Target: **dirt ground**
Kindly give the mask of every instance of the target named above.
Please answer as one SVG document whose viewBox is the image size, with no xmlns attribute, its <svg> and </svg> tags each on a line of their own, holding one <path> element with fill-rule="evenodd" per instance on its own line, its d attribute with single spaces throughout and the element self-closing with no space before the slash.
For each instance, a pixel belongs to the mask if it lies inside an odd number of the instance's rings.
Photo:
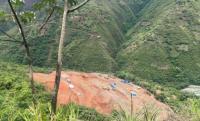
<svg viewBox="0 0 200 121">
<path fill-rule="evenodd" d="M 105 114 L 109 114 L 111 113 L 113 109 L 122 109 L 131 112 L 131 92 L 137 93 L 135 94 L 137 95 L 133 97 L 133 112 L 137 112 L 141 110 L 144 106 L 149 105 L 153 106 L 153 107 L 159 111 L 159 119 L 163 120 L 167 118 L 171 110 L 168 106 L 156 100 L 153 95 L 146 90 L 138 86 L 131 83 L 127 83 L 121 82 L 124 80 L 109 75 L 97 73 L 88 73 L 68 71 L 66 72 L 62 72 L 61 81 L 59 89 L 58 98 L 58 104 L 60 105 L 64 105 L 70 103 L 68 102 L 73 102 L 77 104 L 96 109 L 99 112 Z M 49 74 L 38 73 L 34 73 L 34 80 L 39 83 L 45 86 L 48 91 L 50 91 L 53 89 L 55 77 L 55 72 L 53 72 Z"/>
</svg>

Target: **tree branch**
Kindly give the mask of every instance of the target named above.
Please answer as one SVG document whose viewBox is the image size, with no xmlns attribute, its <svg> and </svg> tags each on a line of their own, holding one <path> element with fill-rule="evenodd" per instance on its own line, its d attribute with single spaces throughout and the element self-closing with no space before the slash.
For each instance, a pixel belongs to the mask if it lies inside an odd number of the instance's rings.
<svg viewBox="0 0 200 121">
<path fill-rule="evenodd" d="M 76 10 L 80 8 L 86 4 L 86 3 L 90 1 L 91 0 L 86 0 L 84 1 L 78 5 L 74 7 L 72 7 L 72 8 L 68 10 L 68 13 L 74 12 Z"/>
<path fill-rule="evenodd" d="M 40 33 L 41 31 L 45 26 L 48 22 L 53 14 L 55 10 L 55 8 L 54 6 L 50 13 L 48 17 L 47 17 L 45 21 L 42 25 L 39 30 Z"/>
<path fill-rule="evenodd" d="M 5 39 L 7 40 L 1 39 L 0 40 L 0 41 L 11 42 L 22 44 L 22 42 L 21 41 L 13 40 Z"/>
<path fill-rule="evenodd" d="M 14 38 L 10 35 L 1 29 L 0 30 L 1 34 L 2 33 L 11 39 L 15 41 L 17 41 L 20 42 Z"/>
</svg>

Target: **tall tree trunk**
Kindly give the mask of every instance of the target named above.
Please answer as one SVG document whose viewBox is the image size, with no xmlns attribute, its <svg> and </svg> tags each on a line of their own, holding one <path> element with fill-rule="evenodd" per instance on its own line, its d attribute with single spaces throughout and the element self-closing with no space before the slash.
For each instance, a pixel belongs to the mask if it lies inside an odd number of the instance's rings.
<svg viewBox="0 0 200 121">
<path fill-rule="evenodd" d="M 14 9 L 12 5 L 11 0 L 8 0 L 9 5 L 13 14 L 17 24 L 20 30 L 21 35 L 23 40 L 23 44 L 25 48 L 28 62 L 29 68 L 29 76 L 30 84 L 32 92 L 33 97 L 33 101 L 34 105 L 36 103 L 35 96 L 35 87 L 33 77 L 33 71 L 32 64 L 32 60 L 29 47 L 28 43 L 26 39 L 24 31 L 20 21 L 17 15 L 15 10 Z"/>
<path fill-rule="evenodd" d="M 62 26 L 60 38 L 59 43 L 58 53 L 58 57 L 56 58 L 58 58 L 57 62 L 56 75 L 55 81 L 54 88 L 52 95 L 52 100 L 51 105 L 52 111 L 52 115 L 56 114 L 57 103 L 57 99 L 58 93 L 60 82 L 61 75 L 62 65 L 62 54 L 64 41 L 66 32 L 66 24 L 68 12 L 68 0 L 65 0 L 64 3 L 64 9 L 62 21 Z"/>
</svg>

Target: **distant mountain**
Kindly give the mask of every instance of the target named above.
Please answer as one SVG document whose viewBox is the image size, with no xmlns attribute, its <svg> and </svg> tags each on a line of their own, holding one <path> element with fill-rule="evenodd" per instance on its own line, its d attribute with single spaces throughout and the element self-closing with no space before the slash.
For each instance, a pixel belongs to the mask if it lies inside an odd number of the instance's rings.
<svg viewBox="0 0 200 121">
<path fill-rule="evenodd" d="M 63 65 L 67 68 L 84 71 L 96 71 L 109 72 L 124 71 L 132 74 L 138 77 L 149 79 L 163 83 L 167 82 L 174 83 L 181 83 L 184 85 L 190 82 L 195 83 L 200 83 L 200 9 L 200 0 L 91 0 L 89 4 L 73 14 L 69 19 L 68 37 L 65 43 Z M 34 56 L 34 65 L 41 66 L 53 66 L 56 62 L 56 48 L 58 36 L 60 32 L 60 19 L 57 17 L 45 36 L 41 36 L 30 40 L 32 47 L 32 52 Z M 0 42 L 0 58 L 7 61 L 12 61 L 20 63 L 26 63 L 23 53 L 23 49 L 18 49 L 17 44 L 7 44 Z M 13 33 L 18 30 L 14 27 L 8 32 Z M 28 5 L 32 4 L 35 1 L 27 1 Z"/>
<path fill-rule="evenodd" d="M 135 25 L 128 31 L 127 36 L 130 39 L 124 43 L 123 48 L 118 54 L 117 60 L 119 64 L 120 70 L 125 70 L 138 76 L 143 78 L 150 79 L 160 82 L 168 82 L 176 83 L 180 86 L 180 82 L 188 83 L 191 82 L 200 84 L 200 18 L 200 0 L 151 0 L 144 8 L 140 13 Z"/>
<path fill-rule="evenodd" d="M 66 42 L 64 53 L 64 58 L 63 63 L 65 67 L 75 69 L 89 71 L 105 71 L 109 72 L 117 70 L 117 64 L 114 59 L 122 43 L 126 40 L 124 35 L 127 31 L 133 24 L 137 14 L 147 2 L 149 0 L 139 0 L 133 3 L 132 0 L 95 0 L 91 0 L 88 5 L 82 8 L 79 12 L 75 12 L 73 16 L 69 19 L 69 36 Z M 47 33 L 48 35 L 39 37 L 35 39 L 32 42 L 34 46 L 33 49 L 33 55 L 37 55 L 34 58 L 34 64 L 39 66 L 46 65 L 54 65 L 56 56 L 56 47 L 57 41 L 55 41 L 59 33 L 60 29 L 60 19 L 55 19 L 56 22 L 50 29 Z M 12 61 L 24 62 L 23 51 L 16 48 L 16 45 L 5 47 L 5 43 L 3 48 L 11 48 L 7 51 L 2 53 L 1 57 L 10 59 L 10 56 L 12 56 Z M 18 29 L 14 28 L 10 32 L 14 32 Z M 133 7 L 137 5 L 137 8 Z"/>
</svg>

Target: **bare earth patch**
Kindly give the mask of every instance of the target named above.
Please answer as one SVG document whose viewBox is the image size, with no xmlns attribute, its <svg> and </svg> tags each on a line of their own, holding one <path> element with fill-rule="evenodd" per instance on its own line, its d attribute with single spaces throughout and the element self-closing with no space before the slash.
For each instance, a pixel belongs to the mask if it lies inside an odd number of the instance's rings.
<svg viewBox="0 0 200 121">
<path fill-rule="evenodd" d="M 59 89 L 58 100 L 58 104 L 60 105 L 64 105 L 70 103 L 68 102 L 73 102 L 77 104 L 96 109 L 99 112 L 105 114 L 109 114 L 115 109 L 122 109 L 127 111 L 130 112 L 131 108 L 131 99 L 130 95 L 131 91 L 137 92 L 137 96 L 133 98 L 133 106 L 134 112 L 141 110 L 144 106 L 148 105 L 152 105 L 159 110 L 159 119 L 164 120 L 168 118 L 168 114 L 172 112 L 169 106 L 166 105 L 156 100 L 153 95 L 149 94 L 150 93 L 146 90 L 138 86 L 131 83 L 123 83 L 121 79 L 111 76 L 105 74 L 95 73 L 86 73 L 69 71 L 67 72 L 62 72 L 62 76 L 60 85 Z M 34 80 L 39 83 L 45 86 L 47 90 L 51 91 L 53 89 L 55 77 L 55 72 L 53 72 L 49 74 L 38 73 L 34 73 Z M 115 83 L 116 85 L 116 89 L 113 89 L 111 85 Z"/>
</svg>

